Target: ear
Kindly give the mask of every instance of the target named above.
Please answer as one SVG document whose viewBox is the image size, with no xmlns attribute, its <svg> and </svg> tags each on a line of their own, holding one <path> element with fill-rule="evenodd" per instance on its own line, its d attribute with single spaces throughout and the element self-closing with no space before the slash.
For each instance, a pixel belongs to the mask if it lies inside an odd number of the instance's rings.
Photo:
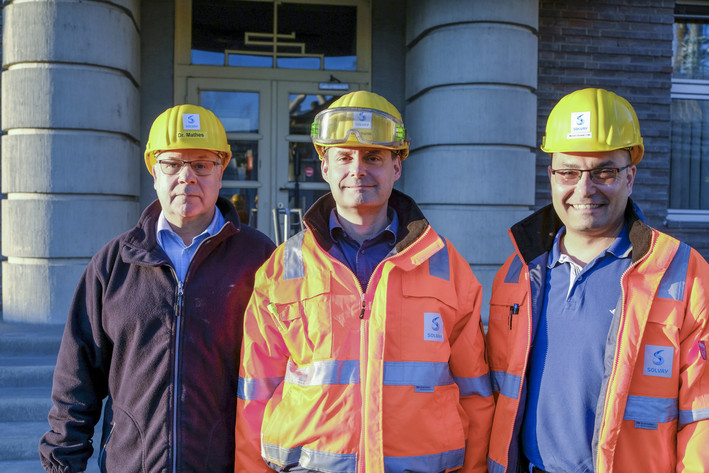
<svg viewBox="0 0 709 473">
<path fill-rule="evenodd" d="M 152 172 L 151 172 L 153 179 L 153 187 L 156 188 L 157 182 L 157 168 L 158 164 L 157 162 L 153 165 L 152 170 Z"/>
<path fill-rule="evenodd" d="M 399 153 L 393 153 L 392 156 L 395 174 L 394 175 L 394 181 L 398 180 L 401 176 L 402 164 L 401 158 Z"/>
<path fill-rule="evenodd" d="M 631 165 L 627 170 L 626 181 L 628 188 L 628 195 L 631 195 L 633 187 L 634 181 L 636 175 L 637 169 L 636 165 Z"/>
<path fill-rule="evenodd" d="M 320 163 L 321 165 L 321 173 L 324 180 L 329 183 L 329 165 L 327 153 L 323 153 L 322 158 Z"/>
</svg>

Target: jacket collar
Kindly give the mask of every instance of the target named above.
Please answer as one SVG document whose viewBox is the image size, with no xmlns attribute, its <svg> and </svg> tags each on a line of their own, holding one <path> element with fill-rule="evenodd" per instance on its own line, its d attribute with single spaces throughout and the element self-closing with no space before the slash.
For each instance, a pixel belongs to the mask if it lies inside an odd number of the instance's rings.
<svg viewBox="0 0 709 473">
<path fill-rule="evenodd" d="M 155 199 L 143 212 L 137 224 L 132 230 L 128 231 L 122 239 L 122 256 L 126 262 L 139 262 L 151 265 L 163 264 L 169 261 L 163 250 L 158 246 L 156 235 L 157 224 L 161 209 L 159 201 Z M 240 224 L 237 212 L 229 200 L 220 196 L 215 204 L 226 220 L 226 225 L 213 238 L 223 239 L 240 231 Z"/>
<path fill-rule="evenodd" d="M 414 242 L 425 230 L 429 224 L 420 209 L 411 197 L 394 189 L 387 204 L 396 211 L 399 221 L 396 243 L 396 249 L 398 253 Z M 317 200 L 304 216 L 305 223 L 313 233 L 318 243 L 325 251 L 329 251 L 333 243 L 329 236 L 329 219 L 331 211 L 335 208 L 335 201 L 330 192 Z"/>
<path fill-rule="evenodd" d="M 550 204 L 517 223 L 511 227 L 510 234 L 524 262 L 528 264 L 536 258 L 552 249 L 556 235 L 563 223 Z M 626 227 L 629 233 L 629 238 L 633 247 L 632 252 L 632 262 L 637 261 L 649 251 L 652 237 L 652 228 L 644 223 L 638 208 L 632 199 L 628 199 L 624 215 Z"/>
</svg>

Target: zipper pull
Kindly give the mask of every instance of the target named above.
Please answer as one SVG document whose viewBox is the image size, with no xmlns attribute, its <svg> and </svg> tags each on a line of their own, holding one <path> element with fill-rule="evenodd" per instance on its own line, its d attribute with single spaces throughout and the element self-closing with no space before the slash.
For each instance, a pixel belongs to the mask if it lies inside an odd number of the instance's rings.
<svg viewBox="0 0 709 473">
<path fill-rule="evenodd" d="M 182 309 L 183 289 L 183 285 L 182 281 L 178 281 L 177 292 L 177 298 L 175 306 L 175 313 L 178 318 L 181 314 Z"/>
<path fill-rule="evenodd" d="M 361 295 L 361 300 L 362 304 L 361 305 L 361 309 L 359 317 L 361 319 L 365 318 L 364 317 L 366 307 L 366 303 L 364 294 Z"/>
<path fill-rule="evenodd" d="M 511 331 L 512 327 L 512 323 L 513 315 L 517 315 L 519 312 L 519 304 L 516 303 L 511 306 L 510 307 L 509 324 L 509 328 Z"/>
</svg>

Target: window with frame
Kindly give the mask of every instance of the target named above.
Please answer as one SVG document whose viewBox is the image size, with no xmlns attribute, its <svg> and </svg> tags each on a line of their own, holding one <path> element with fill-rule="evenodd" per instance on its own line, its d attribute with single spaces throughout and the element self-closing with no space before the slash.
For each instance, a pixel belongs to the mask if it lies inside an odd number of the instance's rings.
<svg viewBox="0 0 709 473">
<path fill-rule="evenodd" d="M 701 4 L 676 4 L 675 11 L 672 66 L 671 139 L 670 202 L 668 213 L 668 220 L 696 222 L 709 222 L 709 1 Z"/>
</svg>

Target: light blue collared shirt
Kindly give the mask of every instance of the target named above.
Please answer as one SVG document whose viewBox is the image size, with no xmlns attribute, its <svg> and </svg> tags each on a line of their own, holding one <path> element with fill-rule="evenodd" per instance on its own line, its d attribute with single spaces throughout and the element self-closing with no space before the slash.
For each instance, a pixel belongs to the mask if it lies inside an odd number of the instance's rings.
<svg viewBox="0 0 709 473">
<path fill-rule="evenodd" d="M 625 270 L 630 266 L 632 246 L 627 228 L 623 229 L 610 246 L 582 268 L 561 252 L 560 241 L 565 231 L 565 226 L 557 234 L 552 250 L 548 256 L 543 306 L 530 355 L 527 375 L 528 395 L 521 435 L 523 451 L 528 460 L 537 467 L 551 472 L 564 471 L 579 473 L 593 473 L 592 443 L 597 405 L 603 377 L 605 345 L 608 333 L 621 292 L 620 279 Z"/>
<path fill-rule="evenodd" d="M 388 213 L 390 223 L 376 235 L 360 244 L 347 235 L 340 223 L 335 208 L 331 211 L 329 223 L 331 240 L 335 243 L 328 252 L 333 256 L 348 266 L 355 274 L 361 285 L 363 291 L 366 291 L 369 280 L 376 266 L 385 258 L 396 253 L 395 245 L 399 222 L 396 212 L 389 206 Z"/>
<path fill-rule="evenodd" d="M 187 272 L 190 262 L 201 242 L 213 235 L 216 235 L 227 222 L 217 207 L 215 205 L 215 214 L 211 222 L 205 230 L 194 238 L 189 246 L 185 245 L 181 237 L 173 231 L 162 210 L 158 219 L 156 233 L 158 244 L 166 253 L 173 264 L 175 271 L 179 281 L 183 282 Z"/>
</svg>

